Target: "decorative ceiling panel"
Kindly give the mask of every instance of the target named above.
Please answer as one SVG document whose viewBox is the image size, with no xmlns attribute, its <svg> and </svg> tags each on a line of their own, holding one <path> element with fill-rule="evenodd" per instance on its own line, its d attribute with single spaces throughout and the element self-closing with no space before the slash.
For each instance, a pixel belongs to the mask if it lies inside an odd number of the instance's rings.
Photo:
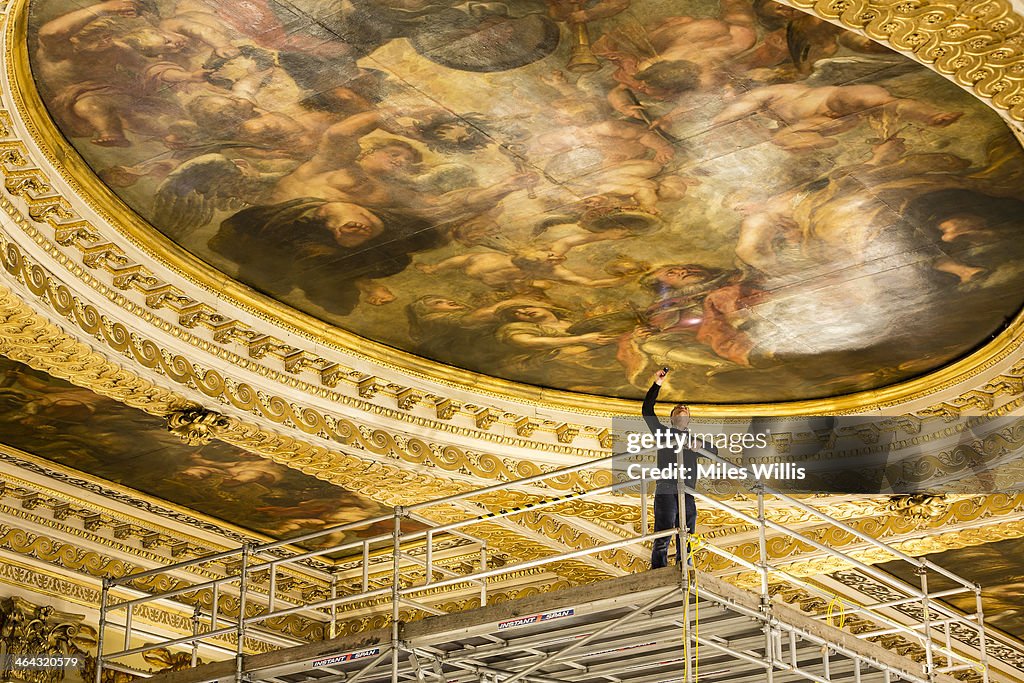
<svg viewBox="0 0 1024 683">
<path fill-rule="evenodd" d="M 0 358 L 0 441 L 21 450 L 234 525 L 279 538 L 390 514 L 392 510 L 367 498 L 219 441 L 191 447 L 167 430 L 164 421 L 4 358 Z M 356 530 L 347 541 L 374 535 L 387 531 L 390 523 Z"/>
</svg>

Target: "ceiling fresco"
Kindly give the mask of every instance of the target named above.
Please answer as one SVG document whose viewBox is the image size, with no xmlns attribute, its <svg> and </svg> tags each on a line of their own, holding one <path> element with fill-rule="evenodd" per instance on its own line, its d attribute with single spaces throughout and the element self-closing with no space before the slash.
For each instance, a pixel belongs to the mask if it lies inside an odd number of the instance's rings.
<svg viewBox="0 0 1024 683">
<path fill-rule="evenodd" d="M 324 528 L 389 514 L 392 510 L 369 499 L 216 440 L 202 447 L 188 446 L 165 428 L 164 421 L 0 356 L 0 442 L 20 450 L 244 528 L 281 539 Z M 385 533 L 390 529 L 391 521 L 352 532 L 347 540 Z M 342 538 L 326 538 L 324 543 L 338 543 Z"/>
<path fill-rule="evenodd" d="M 963 578 L 982 585 L 983 608 L 986 622 L 1020 639 L 1024 639 L 1024 603 L 1020 600 L 1024 590 L 1024 539 L 1017 538 L 942 552 L 924 556 L 939 566 L 948 568 Z M 889 562 L 879 566 L 914 586 L 919 585 L 920 579 L 902 562 Z M 976 613 L 976 598 L 972 592 L 945 598 L 947 602 L 968 614 Z M 928 575 L 928 590 L 940 591 L 958 587 L 947 578 L 933 572 Z"/>
<path fill-rule="evenodd" d="M 29 52 L 40 95 L 56 124 L 99 177 L 135 212 L 188 251 L 262 293 L 361 336 L 447 364 L 514 381 L 614 397 L 641 397 L 655 368 L 673 366 L 662 397 L 707 402 L 768 402 L 823 397 L 883 386 L 936 369 L 982 344 L 1021 307 L 1024 156 L 1000 118 L 954 85 L 894 52 L 768 0 L 672 3 L 649 0 L 466 2 L 450 0 L 112 0 L 104 3 L 30 0 Z"/>
</svg>

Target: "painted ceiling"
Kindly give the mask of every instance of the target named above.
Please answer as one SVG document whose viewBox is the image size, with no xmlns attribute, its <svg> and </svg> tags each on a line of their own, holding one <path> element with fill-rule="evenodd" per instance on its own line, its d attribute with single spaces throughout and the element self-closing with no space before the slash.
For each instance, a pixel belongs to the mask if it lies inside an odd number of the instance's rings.
<svg viewBox="0 0 1024 683">
<path fill-rule="evenodd" d="M 293 537 L 308 532 L 388 514 L 392 510 L 360 495 L 216 440 L 204 446 L 188 446 L 167 430 L 162 420 L 0 356 L 0 442 L 35 456 L 128 487 L 160 501 L 165 501 L 237 526 L 278 538 Z M 332 544 L 387 532 L 389 523 L 354 529 L 347 538 L 325 537 L 322 542 Z"/>
<path fill-rule="evenodd" d="M 119 199 L 185 250 L 262 293 L 360 336 L 446 364 L 518 382 L 614 397 L 639 398 L 657 367 L 673 367 L 662 398 L 718 403 L 786 401 L 836 395 L 889 385 L 942 366 L 976 348 L 1020 309 L 1023 155 L 1000 118 L 956 86 L 896 53 L 773 2 L 672 3 L 643 0 L 481 2 L 365 0 L 344 5 L 324 0 L 113 0 L 104 3 L 31 0 L 28 45 L 39 94 L 58 128 Z"/>
<path fill-rule="evenodd" d="M 983 604 L 986 622 L 1018 638 L 1024 639 L 1024 608 L 1020 598 L 1024 590 L 1024 542 L 1021 538 L 995 541 L 981 546 L 973 546 L 926 555 L 927 559 L 939 566 L 952 568 L 959 575 L 982 586 Z M 879 567 L 916 586 L 920 579 L 899 562 L 881 564 Z M 951 597 L 945 600 L 969 615 L 976 611 L 976 602 L 973 594 L 964 594 Z M 929 590 L 942 591 L 957 587 L 947 578 L 933 573 L 929 578 Z"/>
</svg>

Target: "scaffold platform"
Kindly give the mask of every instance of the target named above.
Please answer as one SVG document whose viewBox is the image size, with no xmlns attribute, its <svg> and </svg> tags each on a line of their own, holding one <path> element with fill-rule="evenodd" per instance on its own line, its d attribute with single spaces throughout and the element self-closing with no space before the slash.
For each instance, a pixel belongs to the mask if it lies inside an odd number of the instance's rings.
<svg viewBox="0 0 1024 683">
<path fill-rule="evenodd" d="M 103 581 L 96 683 L 106 669 L 146 676 L 133 662 L 158 648 L 191 654 L 191 668 L 150 676 L 153 683 L 552 683 L 697 683 L 701 682 L 930 683 L 1013 681 L 1015 677 L 990 666 L 987 651 L 995 633 L 985 626 L 980 587 L 926 559 L 914 557 L 863 532 L 800 499 L 758 485 L 749 495 L 723 501 L 688 488 L 702 509 L 720 510 L 744 525 L 748 548 L 689 536 L 682 521 L 676 529 L 649 532 L 651 493 L 645 486 L 629 494 L 613 483 L 567 493 L 555 485 L 567 473 L 610 466 L 610 457 L 394 510 L 393 515 L 336 526 L 290 539 L 243 547 Z M 583 548 L 550 547 L 542 556 L 524 560 L 495 555 L 486 536 L 528 511 L 548 510 L 589 497 L 597 506 L 625 505 L 639 511 L 638 523 Z M 652 540 L 670 537 L 693 551 L 698 566 L 714 572 L 672 567 L 635 573 L 492 604 L 488 600 L 495 583 L 540 568 L 563 572 L 605 561 L 619 552 L 650 558 Z M 823 576 L 794 573 L 787 558 L 774 558 L 769 548 L 795 545 L 812 561 L 851 572 L 876 587 L 851 598 Z M 136 619 L 153 603 L 193 613 L 191 634 L 158 633 Z M 278 627 L 292 615 L 321 626 L 324 637 L 304 640 Z M 520 508 L 497 508 L 490 495 L 513 485 L 531 501 Z M 830 605 L 829 610 L 801 611 L 786 603 L 783 596 L 794 589 Z M 478 607 L 450 613 L 441 601 L 447 589 L 471 595 Z M 810 522 L 793 529 L 770 518 L 772 505 L 798 511 Z M 884 561 L 906 562 L 918 580 L 915 586 L 872 565 Z M 352 635 L 335 637 L 344 622 L 368 615 L 387 628 L 361 628 Z M 964 614 L 943 600 L 957 594 L 973 595 L 976 611 Z M 347 534 L 389 521 L 392 531 L 346 541 Z M 296 590 L 296 577 L 321 585 L 319 594 Z M 937 591 L 928 587 L 930 575 L 954 587 Z M 841 536 L 853 541 L 840 550 L 826 540 Z"/>
<path fill-rule="evenodd" d="M 685 680 L 709 681 L 788 683 L 792 681 L 879 683 L 901 680 L 913 683 L 954 683 L 947 674 L 928 675 L 923 665 L 780 604 L 762 605 L 757 595 L 700 572 L 690 572 L 687 607 L 683 600 L 685 580 L 676 567 L 662 569 L 448 615 L 439 615 L 400 626 L 397 647 L 392 647 L 390 630 L 385 629 L 243 658 L 243 678 L 254 683 L 383 683 L 392 680 L 392 659 L 396 659 L 398 680 L 455 683 L 493 681 L 535 683 L 666 683 Z M 235 679 L 235 663 L 231 660 L 154 676 L 149 683 L 210 683 Z"/>
</svg>

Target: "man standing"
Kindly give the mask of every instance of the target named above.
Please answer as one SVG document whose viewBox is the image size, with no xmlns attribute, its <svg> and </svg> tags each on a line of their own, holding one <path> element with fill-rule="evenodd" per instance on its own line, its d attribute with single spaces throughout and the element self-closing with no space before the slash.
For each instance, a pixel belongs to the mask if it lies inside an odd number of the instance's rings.
<svg viewBox="0 0 1024 683">
<path fill-rule="evenodd" d="M 679 477 L 658 479 L 654 501 L 654 533 L 679 526 L 679 498 L 678 485 L 680 481 L 690 488 L 695 487 L 697 476 L 697 459 L 700 454 L 689 447 L 687 427 L 690 419 L 689 409 L 684 404 L 677 404 L 672 410 L 670 417 L 671 426 L 666 428 L 655 415 L 655 406 L 662 383 L 668 372 L 668 368 L 663 368 L 655 374 L 653 383 L 647 393 L 642 406 L 642 414 L 652 433 L 672 434 L 671 440 L 663 436 L 662 443 L 682 445 L 678 455 L 676 448 L 670 445 L 658 449 L 657 468 L 663 471 L 677 464 L 679 468 Z M 652 570 L 668 565 L 667 555 L 670 537 L 661 537 L 654 541 L 651 563 Z M 697 509 L 693 495 L 685 493 L 685 523 L 690 535 L 695 534 Z M 681 563 L 681 535 L 677 538 L 676 551 L 677 563 Z M 717 454 L 717 449 L 709 445 L 708 450 Z M 693 563 L 688 556 L 688 565 Z"/>
</svg>

